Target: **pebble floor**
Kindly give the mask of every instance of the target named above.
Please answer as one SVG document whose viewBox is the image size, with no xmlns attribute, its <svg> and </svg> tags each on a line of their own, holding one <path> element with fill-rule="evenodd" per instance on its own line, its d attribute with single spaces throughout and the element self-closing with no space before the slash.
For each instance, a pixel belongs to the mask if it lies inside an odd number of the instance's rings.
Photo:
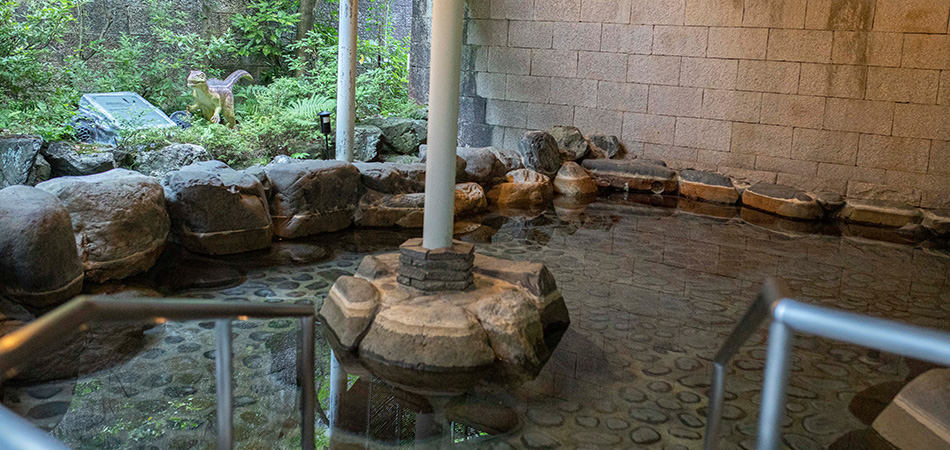
<svg viewBox="0 0 950 450">
<path fill-rule="evenodd" d="M 538 379 L 512 389 L 485 388 L 474 394 L 516 412 L 520 425 L 507 434 L 471 442 L 473 448 L 608 448 L 701 449 L 712 357 L 768 277 L 782 276 L 795 297 L 808 302 L 950 331 L 950 256 L 942 250 L 849 237 L 774 232 L 737 219 L 715 219 L 663 208 L 609 201 L 591 204 L 582 216 L 547 213 L 532 219 L 499 219 L 470 233 L 481 253 L 511 259 L 543 262 L 554 272 L 569 309 L 573 323 Z M 213 332 L 212 322 L 176 322 L 151 328 L 142 351 L 118 366 L 67 381 L 28 386 L 7 386 L 3 402 L 75 448 L 215 448 Z M 905 359 L 804 335 L 796 340 L 784 430 L 784 442 L 790 449 L 825 449 L 846 432 L 868 428 L 848 410 L 858 392 L 883 383 L 905 381 L 911 372 Z M 293 364 L 297 322 L 289 320 L 235 322 L 235 433 L 238 449 L 299 448 L 299 422 Z M 317 263 L 248 269 L 243 284 L 225 289 L 197 290 L 177 294 L 185 297 L 258 302 L 321 302 L 336 276 L 353 273 L 364 254 L 394 250 L 412 232 L 366 231 L 342 233 L 312 241 L 328 249 L 328 257 Z M 763 328 L 744 348 L 729 367 L 722 448 L 753 449 L 766 334 Z M 318 388 L 325 392 L 329 373 L 329 348 L 318 340 Z"/>
</svg>

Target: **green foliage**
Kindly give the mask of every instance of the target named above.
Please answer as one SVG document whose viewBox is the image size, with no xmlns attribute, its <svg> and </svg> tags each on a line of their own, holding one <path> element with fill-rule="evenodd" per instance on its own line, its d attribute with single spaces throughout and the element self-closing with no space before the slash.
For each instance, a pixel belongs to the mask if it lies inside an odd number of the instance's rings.
<svg viewBox="0 0 950 450">
<path fill-rule="evenodd" d="M 235 28 L 236 36 L 242 43 L 236 49 L 237 54 L 243 56 L 260 56 L 269 64 L 270 68 L 269 72 L 264 74 L 263 82 L 286 74 L 288 66 L 286 57 L 292 54 L 293 35 L 300 17 L 300 13 L 295 12 L 298 8 L 298 0 L 253 0 L 247 5 L 247 14 L 238 14 L 232 17 L 231 25 Z"/>
<path fill-rule="evenodd" d="M 82 4 L 82 0 L 0 0 L 0 95 L 17 99 L 39 90 L 48 90 L 55 79 L 57 71 L 53 70 L 53 54 L 56 45 L 62 42 L 70 24 L 75 20 L 72 14 L 72 10 Z"/>
</svg>

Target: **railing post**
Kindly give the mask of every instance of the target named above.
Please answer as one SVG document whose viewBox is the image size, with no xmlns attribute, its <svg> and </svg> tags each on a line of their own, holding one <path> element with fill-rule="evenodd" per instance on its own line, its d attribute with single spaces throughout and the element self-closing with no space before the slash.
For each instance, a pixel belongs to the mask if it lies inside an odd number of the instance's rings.
<svg viewBox="0 0 950 450">
<path fill-rule="evenodd" d="M 708 406 L 706 431 L 703 450 L 717 450 L 720 437 L 721 411 L 724 399 L 725 365 L 715 361 L 713 368 L 713 374 L 710 389 L 710 397 Z"/>
<path fill-rule="evenodd" d="M 217 449 L 222 450 L 229 450 L 233 449 L 232 434 L 233 417 L 232 402 L 233 397 L 232 382 L 232 356 L 231 319 L 216 319 L 215 330 L 216 391 L 217 409 Z"/>
<path fill-rule="evenodd" d="M 301 329 L 301 348 L 298 357 L 298 375 L 301 385 L 301 418 L 302 450 L 311 450 L 315 449 L 315 405 L 317 398 L 315 387 L 315 317 L 300 317 Z"/>
<path fill-rule="evenodd" d="M 770 326 L 768 340 L 767 352 L 758 429 L 757 450 L 779 450 L 781 443 L 781 431 L 785 411 L 786 391 L 790 368 L 790 359 L 794 338 L 794 331 L 781 320 L 781 310 L 785 305 L 779 304 L 773 314 L 774 320 Z"/>
</svg>

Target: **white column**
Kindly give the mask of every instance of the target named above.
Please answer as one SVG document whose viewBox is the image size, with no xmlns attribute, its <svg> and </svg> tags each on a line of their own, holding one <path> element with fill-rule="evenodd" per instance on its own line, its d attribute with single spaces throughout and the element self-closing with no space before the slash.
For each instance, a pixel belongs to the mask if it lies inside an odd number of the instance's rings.
<svg viewBox="0 0 950 450">
<path fill-rule="evenodd" d="M 338 77 L 336 143 L 336 160 L 352 161 L 354 157 L 355 101 L 356 58 L 357 36 L 358 0 L 340 0 L 339 19 Z"/>
<path fill-rule="evenodd" d="M 459 107 L 459 92 L 464 0 L 433 0 L 429 93 L 429 110 L 427 164 L 423 242 L 423 246 L 428 249 L 446 248 L 452 245 L 454 218 L 454 199 Z"/>
</svg>

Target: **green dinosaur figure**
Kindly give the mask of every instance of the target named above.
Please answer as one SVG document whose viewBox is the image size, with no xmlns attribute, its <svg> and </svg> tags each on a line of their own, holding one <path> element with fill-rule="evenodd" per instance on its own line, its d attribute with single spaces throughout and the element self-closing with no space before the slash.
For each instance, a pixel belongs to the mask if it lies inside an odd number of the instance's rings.
<svg viewBox="0 0 950 450">
<path fill-rule="evenodd" d="M 232 73 L 223 81 L 215 79 L 208 79 L 205 73 L 201 71 L 191 71 L 187 80 L 187 84 L 192 90 L 195 103 L 187 108 L 189 113 L 195 113 L 199 109 L 207 120 L 213 123 L 220 123 L 223 116 L 229 128 L 233 128 L 236 123 L 234 111 L 234 98 L 232 90 L 237 81 L 245 77 L 250 78 L 253 82 L 253 78 L 246 70 L 237 70 Z"/>
</svg>

